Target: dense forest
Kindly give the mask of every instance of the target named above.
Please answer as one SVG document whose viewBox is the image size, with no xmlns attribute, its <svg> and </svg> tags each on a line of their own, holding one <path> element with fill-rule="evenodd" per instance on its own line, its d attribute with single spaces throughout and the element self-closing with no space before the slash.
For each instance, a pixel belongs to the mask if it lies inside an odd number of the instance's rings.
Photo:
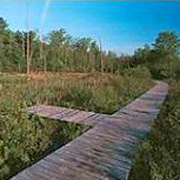
<svg viewBox="0 0 180 180">
<path fill-rule="evenodd" d="M 18 31 L 14 32 L 9 29 L 6 21 L 2 18 L 0 18 L 0 71 L 3 72 L 31 72 L 44 71 L 65 72 L 69 71 L 74 72 L 90 72 L 94 71 L 109 72 L 114 72 L 118 70 L 118 66 L 124 64 L 118 60 L 120 60 L 116 54 L 110 51 L 106 52 L 102 50 L 101 41 L 97 42 L 91 38 L 74 38 L 66 32 L 66 30 L 62 28 L 58 30 L 54 30 L 45 36 L 42 35 L 38 32 L 34 31 L 30 31 L 24 32 Z M 128 57 L 122 55 L 121 60 L 126 60 Z"/>
<path fill-rule="evenodd" d="M 13 31 L 9 29 L 6 20 L 1 17 L 0 20 L 0 72 L 13 72 L 26 73 L 43 71 L 44 72 L 50 71 L 57 72 L 92 72 L 96 71 L 105 72 L 118 72 L 126 68 L 145 65 L 155 77 L 162 78 L 176 75 L 180 72 L 177 65 L 179 57 L 178 55 L 179 51 L 179 41 L 178 37 L 174 32 L 166 31 L 159 34 L 154 44 L 145 46 L 136 50 L 133 55 L 123 55 L 119 56 L 115 53 L 111 51 L 106 52 L 102 48 L 101 40 L 99 42 L 88 37 L 78 38 L 74 38 L 66 32 L 66 30 L 62 28 L 58 30 L 54 30 L 45 36 L 37 32 L 32 30 L 24 32 L 20 31 L 13 32 Z"/>
</svg>

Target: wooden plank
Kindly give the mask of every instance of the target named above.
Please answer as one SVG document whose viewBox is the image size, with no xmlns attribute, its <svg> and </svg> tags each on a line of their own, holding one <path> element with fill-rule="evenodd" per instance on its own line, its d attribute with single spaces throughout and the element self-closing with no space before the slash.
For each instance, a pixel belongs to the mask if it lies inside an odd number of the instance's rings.
<svg viewBox="0 0 180 180">
<path fill-rule="evenodd" d="M 157 116 L 168 92 L 168 86 L 166 83 L 158 82 L 156 86 L 117 112 L 112 115 L 109 115 L 83 111 L 66 108 L 47 106 L 43 105 L 31 107 L 28 109 L 30 113 L 34 113 L 48 118 L 90 125 L 93 127 L 85 133 L 71 142 L 47 156 L 35 164 L 14 176 L 11 180 L 80 180 L 122 180 L 127 179 L 133 162 L 132 160 L 136 148 L 142 139 L 146 137 L 151 127 L 152 123 Z"/>
</svg>

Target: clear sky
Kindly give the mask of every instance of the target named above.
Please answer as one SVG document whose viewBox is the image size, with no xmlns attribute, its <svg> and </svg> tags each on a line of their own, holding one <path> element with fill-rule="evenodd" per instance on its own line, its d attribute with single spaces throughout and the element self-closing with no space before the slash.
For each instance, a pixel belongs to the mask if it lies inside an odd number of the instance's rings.
<svg viewBox="0 0 180 180">
<path fill-rule="evenodd" d="M 16 30 L 26 30 L 26 23 L 27 5 L 29 9 L 29 27 L 32 29 L 42 29 L 43 33 L 45 34 L 52 30 L 56 29 L 65 28 L 68 33 L 76 37 L 91 37 L 97 40 L 100 38 L 102 42 L 103 49 L 113 50 L 119 54 L 122 53 L 132 53 L 137 48 L 149 43 L 149 44 L 153 43 L 159 32 L 166 30 L 173 30 L 180 36 L 180 2 L 154 1 L 150 2 L 150 1 L 145 2 L 141 1 L 118 1 L 103 1 L 90 1 L 92 2 L 72 1 L 67 2 L 59 1 L 9 1 L 0 1 L 0 15 L 6 19 L 11 29 Z"/>
</svg>

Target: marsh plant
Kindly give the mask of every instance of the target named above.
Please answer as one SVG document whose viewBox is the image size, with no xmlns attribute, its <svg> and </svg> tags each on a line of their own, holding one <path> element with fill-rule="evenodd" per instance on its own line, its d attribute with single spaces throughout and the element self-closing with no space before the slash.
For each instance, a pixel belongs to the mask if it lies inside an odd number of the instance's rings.
<svg viewBox="0 0 180 180">
<path fill-rule="evenodd" d="M 180 168 L 179 164 L 180 160 L 180 135 L 179 137 L 180 131 L 180 81 L 169 81 L 171 88 L 165 104 L 163 108 L 161 113 L 153 126 L 150 136 L 146 141 L 141 144 L 136 155 L 135 165 L 130 176 L 130 180 L 137 180 L 141 179 L 146 180 L 180 180 Z"/>
<path fill-rule="evenodd" d="M 60 73 L 38 74 L 34 74 L 29 77 L 17 74 L 18 75 L 4 74 L 0 75 L 0 82 L 1 86 L 0 97 L 0 173 L 0 179 L 7 179 L 21 170 L 35 162 L 49 153 L 72 140 L 90 128 L 71 123 L 59 122 L 53 120 L 45 119 L 35 115 L 29 115 L 27 112 L 27 107 L 36 104 L 49 104 L 59 106 L 63 106 L 92 111 L 111 114 L 129 101 L 141 94 L 151 87 L 153 83 L 149 75 L 145 71 L 128 73 L 124 72 L 120 75 L 119 74 L 83 73 Z M 144 76 L 138 75 L 138 73 L 142 73 Z"/>
</svg>

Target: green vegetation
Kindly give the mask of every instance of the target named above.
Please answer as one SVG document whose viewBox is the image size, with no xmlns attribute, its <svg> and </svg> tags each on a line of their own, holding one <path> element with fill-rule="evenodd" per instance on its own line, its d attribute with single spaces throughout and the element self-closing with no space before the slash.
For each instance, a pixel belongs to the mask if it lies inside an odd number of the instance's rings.
<svg viewBox="0 0 180 180">
<path fill-rule="evenodd" d="M 121 59 L 114 53 L 110 51 L 106 52 L 101 49 L 101 42 L 97 42 L 91 38 L 87 37 L 79 38 L 75 38 L 70 35 L 62 28 L 61 29 L 52 31 L 45 36 L 36 31 L 21 32 L 21 31 L 14 32 L 9 29 L 6 21 L 2 18 L 0 18 L 0 72 L 12 72 L 27 73 L 40 71 L 47 72 L 45 71 L 62 72 L 92 72 L 96 71 L 107 72 L 115 72 L 127 65 L 126 60 L 128 56 L 121 56 Z"/>
<path fill-rule="evenodd" d="M 95 73 L 97 74 L 90 74 L 87 79 L 86 85 L 84 84 L 75 84 L 68 88 L 66 94 L 60 98 L 55 97 L 56 101 L 52 104 L 63 106 L 81 109 L 89 111 L 111 114 L 133 99 L 134 99 L 147 90 L 148 90 L 152 83 L 149 72 L 148 73 L 147 69 L 142 70 L 134 69 L 129 74 L 125 72 L 120 75 L 101 74 Z"/>
<path fill-rule="evenodd" d="M 142 143 L 136 156 L 136 162 L 130 178 L 130 180 L 137 180 L 141 179 L 146 180 L 180 180 L 180 170 L 179 166 L 180 158 L 179 153 L 180 155 L 180 135 L 179 137 L 180 131 L 180 81 L 176 81 L 178 82 L 174 82 L 168 83 L 172 86 L 166 102 L 164 106 L 160 115 L 153 126 L 150 136 L 146 142 Z"/>
<path fill-rule="evenodd" d="M 146 44 L 144 48 L 139 48 L 139 49 L 135 51 L 134 58 L 134 60 L 135 64 L 147 67 L 150 71 L 154 79 L 168 79 L 170 78 L 177 79 L 179 78 L 180 66 L 179 51 L 180 53 L 180 41 L 176 34 L 172 32 L 166 31 L 159 34 L 155 42 L 152 47 Z"/>
<path fill-rule="evenodd" d="M 135 165 L 130 176 L 130 180 L 175 180 L 180 179 L 180 172 L 179 168 L 180 156 L 179 138 L 180 128 L 180 79 L 180 60 L 179 56 L 180 48 L 180 41 L 178 36 L 174 32 L 166 31 L 159 34 L 154 44 L 145 46 L 136 50 L 132 56 L 118 56 L 114 53 L 110 51 L 106 52 L 101 49 L 101 44 L 90 38 L 73 38 L 63 29 L 51 31 L 46 37 L 39 33 L 34 31 L 24 32 L 12 32 L 3 18 L 0 18 L 0 73 L 0 104 L 0 179 L 7 178 L 23 168 L 31 164 L 52 150 L 75 138 L 89 128 L 69 123 L 60 123 L 44 119 L 37 116 L 29 116 L 26 111 L 26 107 L 36 104 L 48 104 L 76 108 L 85 110 L 111 114 L 127 103 L 147 90 L 153 85 L 151 77 L 169 82 L 171 89 L 167 100 L 158 119 L 156 120 L 149 137 L 145 142 L 140 145 L 136 158 Z M 35 73 L 44 71 L 46 73 Z M 25 71 L 29 76 L 24 75 Z"/>
<path fill-rule="evenodd" d="M 158 79 L 162 79 L 168 82 L 170 87 L 168 96 L 164 106 L 158 118 L 155 122 L 151 131 L 150 136 L 147 140 L 140 145 L 136 154 L 134 167 L 132 170 L 129 180 L 180 180 L 180 168 L 179 164 L 180 160 L 180 119 L 180 62 L 179 54 L 180 46 L 180 41 L 174 33 L 170 32 L 163 32 L 165 33 L 160 33 L 154 45 L 154 50 L 147 46 L 143 49 L 139 49 L 136 53 L 136 57 L 139 57 L 139 62 L 141 66 L 145 66 L 149 68 L 154 78 Z"/>
<path fill-rule="evenodd" d="M 41 158 L 45 155 L 75 138 L 88 129 L 90 127 L 84 127 L 71 123 L 60 123 L 56 121 L 43 119 L 37 116 L 31 116 L 27 114 L 25 107 L 36 104 L 42 104 L 63 105 L 65 106 L 88 110 L 93 110 L 97 112 L 111 113 L 115 111 L 133 98 L 135 98 L 144 92 L 152 86 L 152 81 L 147 70 L 141 71 L 137 69 L 129 73 L 122 73 L 121 75 L 103 74 L 96 73 L 92 74 L 84 73 L 59 73 L 37 74 L 31 74 L 31 76 L 27 76 L 22 74 L 0 74 L 0 105 L 0 179 L 7 179 L 11 176 L 19 171 L 23 168 L 30 165 Z"/>
</svg>

